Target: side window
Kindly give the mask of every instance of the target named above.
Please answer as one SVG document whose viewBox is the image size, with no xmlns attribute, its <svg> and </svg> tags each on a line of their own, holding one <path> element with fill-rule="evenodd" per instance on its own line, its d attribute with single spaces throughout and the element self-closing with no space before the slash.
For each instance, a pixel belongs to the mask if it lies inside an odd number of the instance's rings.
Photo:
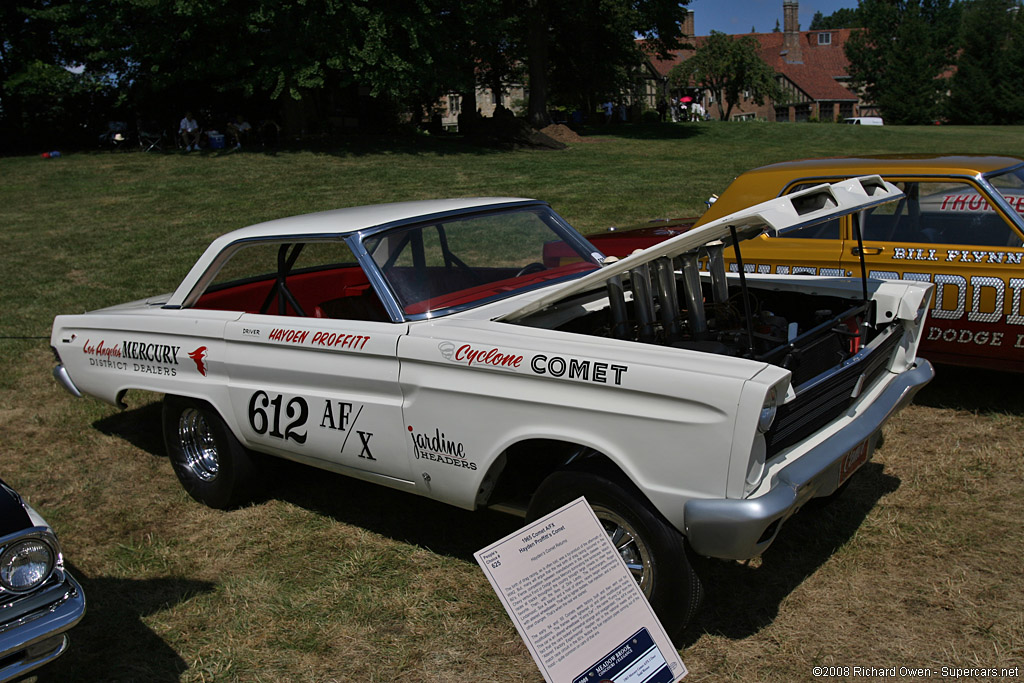
<svg viewBox="0 0 1024 683">
<path fill-rule="evenodd" d="M 442 223 L 430 223 L 397 228 L 365 238 L 363 244 L 377 265 L 406 314 L 419 315 L 454 307 L 471 305 L 500 296 L 508 296 L 521 289 L 539 286 L 548 281 L 598 268 L 597 260 L 565 240 L 567 228 L 546 208 L 527 207 L 516 209 L 453 217 Z"/>
<path fill-rule="evenodd" d="M 926 244 L 952 244 L 995 247 L 1021 247 L 1021 239 L 992 207 L 983 193 L 976 187 L 964 182 L 938 181 L 921 182 L 900 182 L 895 184 L 906 194 L 898 203 L 885 205 L 867 212 L 864 223 L 864 240 Z"/>
<path fill-rule="evenodd" d="M 832 219 L 823 223 L 808 226 L 786 232 L 782 237 L 789 238 L 820 239 L 836 240 L 840 240 L 840 223 L 839 219 Z"/>
<path fill-rule="evenodd" d="M 347 244 L 339 239 L 299 243 L 259 241 L 237 247 L 223 264 L 196 303 L 195 308 L 240 311 L 273 315 L 364 320 L 388 320 L 384 308 Z"/>
</svg>

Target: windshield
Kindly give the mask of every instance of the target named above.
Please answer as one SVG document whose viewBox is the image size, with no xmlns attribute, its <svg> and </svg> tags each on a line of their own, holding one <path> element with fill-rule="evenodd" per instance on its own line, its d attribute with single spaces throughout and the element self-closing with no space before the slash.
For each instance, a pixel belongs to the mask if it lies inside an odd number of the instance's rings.
<svg viewBox="0 0 1024 683">
<path fill-rule="evenodd" d="M 598 254 L 589 252 L 584 241 L 547 207 L 533 206 L 451 218 L 444 221 L 399 228 L 369 236 L 362 243 L 379 268 L 406 315 L 412 317 L 428 317 L 436 311 L 474 306 L 538 287 L 573 278 L 599 268 Z"/>
</svg>

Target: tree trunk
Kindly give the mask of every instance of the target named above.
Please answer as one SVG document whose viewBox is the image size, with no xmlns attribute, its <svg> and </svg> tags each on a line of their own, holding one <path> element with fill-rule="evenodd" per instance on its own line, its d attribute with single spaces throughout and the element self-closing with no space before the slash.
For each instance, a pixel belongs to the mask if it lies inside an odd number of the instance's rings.
<svg viewBox="0 0 1024 683">
<path fill-rule="evenodd" d="M 528 0 L 528 19 L 526 40 L 529 80 L 528 118 L 531 125 L 539 130 L 550 123 L 547 111 L 548 81 L 547 73 L 548 51 L 548 0 Z"/>
</svg>

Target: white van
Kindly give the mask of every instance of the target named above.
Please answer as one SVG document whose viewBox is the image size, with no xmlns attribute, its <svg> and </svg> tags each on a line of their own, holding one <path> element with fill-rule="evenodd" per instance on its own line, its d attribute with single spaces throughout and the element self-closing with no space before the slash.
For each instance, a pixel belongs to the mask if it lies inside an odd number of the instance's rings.
<svg viewBox="0 0 1024 683">
<path fill-rule="evenodd" d="M 846 124 L 859 125 L 875 125 L 879 126 L 883 125 L 883 119 L 880 117 L 866 116 L 864 117 L 855 117 L 845 118 L 843 122 Z"/>
</svg>

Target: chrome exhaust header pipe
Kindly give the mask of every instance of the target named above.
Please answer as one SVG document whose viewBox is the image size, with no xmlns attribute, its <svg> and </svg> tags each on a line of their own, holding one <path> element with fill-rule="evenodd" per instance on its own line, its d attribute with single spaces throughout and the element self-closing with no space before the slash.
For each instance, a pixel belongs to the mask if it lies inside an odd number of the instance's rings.
<svg viewBox="0 0 1024 683">
<path fill-rule="evenodd" d="M 638 324 L 638 336 L 640 341 L 651 342 L 655 340 L 654 319 L 654 309 L 648 265 L 644 264 L 629 271 L 634 307 Z"/>
<path fill-rule="evenodd" d="M 628 339 L 630 325 L 625 300 L 625 294 L 621 276 L 617 275 L 610 278 L 607 283 L 608 296 L 612 315 L 612 337 L 619 339 Z"/>
<path fill-rule="evenodd" d="M 713 301 L 717 304 L 722 304 L 728 302 L 728 283 L 726 273 L 724 253 L 724 245 L 721 240 L 704 246 L 709 262 L 709 269 L 711 277 Z"/>
<path fill-rule="evenodd" d="M 675 270 L 671 259 L 667 257 L 662 257 L 655 260 L 652 264 L 655 268 L 658 288 L 658 298 L 660 309 L 660 316 L 663 329 L 668 336 L 669 340 L 675 341 L 681 337 L 681 315 L 675 278 Z"/>
<path fill-rule="evenodd" d="M 679 256 L 683 278 L 690 329 L 691 333 L 696 340 L 706 335 L 708 330 L 699 270 L 699 260 L 697 251 L 685 253 Z"/>
</svg>

